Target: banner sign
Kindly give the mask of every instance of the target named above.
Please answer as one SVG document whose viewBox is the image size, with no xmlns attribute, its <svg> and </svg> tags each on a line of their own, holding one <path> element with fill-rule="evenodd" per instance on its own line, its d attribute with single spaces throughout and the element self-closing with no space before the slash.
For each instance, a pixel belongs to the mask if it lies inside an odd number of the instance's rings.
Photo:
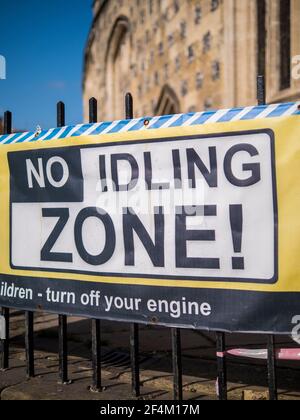
<svg viewBox="0 0 300 420">
<path fill-rule="evenodd" d="M 300 222 L 299 216 L 300 194 L 299 159 L 300 112 L 298 104 L 280 105 L 182 115 L 68 127 L 35 134 L 29 133 L 0 136 L 0 306 L 123 321 L 220 331 L 292 334 L 294 318 L 300 314 Z"/>
</svg>

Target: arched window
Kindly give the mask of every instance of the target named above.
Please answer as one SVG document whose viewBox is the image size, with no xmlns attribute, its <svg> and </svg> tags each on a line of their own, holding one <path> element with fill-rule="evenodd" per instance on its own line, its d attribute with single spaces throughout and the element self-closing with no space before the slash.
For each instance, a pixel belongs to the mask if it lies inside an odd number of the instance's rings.
<svg viewBox="0 0 300 420">
<path fill-rule="evenodd" d="M 287 89 L 291 87 L 291 0 L 280 0 L 279 7 L 280 38 L 280 89 L 282 90 Z"/>
<path fill-rule="evenodd" d="M 155 112 L 156 115 L 169 115 L 176 114 L 180 113 L 180 106 L 179 101 L 176 94 L 173 89 L 171 89 L 167 84 L 162 90 L 161 94 L 156 107 Z"/>
<path fill-rule="evenodd" d="M 130 73 L 131 51 L 131 44 L 129 28 L 129 20 L 125 17 L 119 17 L 116 21 L 111 33 L 109 40 L 106 58 L 106 67 L 107 107 L 107 118 L 112 120 L 124 118 L 124 97 L 130 86 Z"/>
<path fill-rule="evenodd" d="M 257 0 L 257 74 L 261 76 L 266 76 L 266 40 L 267 36 L 266 23 L 266 0 Z"/>
</svg>

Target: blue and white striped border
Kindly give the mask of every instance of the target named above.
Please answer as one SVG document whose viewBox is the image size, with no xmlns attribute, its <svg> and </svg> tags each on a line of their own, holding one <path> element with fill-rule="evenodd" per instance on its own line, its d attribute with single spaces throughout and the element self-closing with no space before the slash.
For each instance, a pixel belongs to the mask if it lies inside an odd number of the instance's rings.
<svg viewBox="0 0 300 420">
<path fill-rule="evenodd" d="M 147 117 L 131 120 L 123 120 L 111 122 L 102 122 L 94 124 L 82 124 L 74 126 L 69 126 L 37 132 L 16 133 L 9 135 L 4 135 L 0 136 L 0 144 L 8 144 L 23 143 L 37 141 L 46 141 L 71 137 L 130 132 L 151 129 L 158 129 L 199 125 L 203 125 L 211 123 L 242 121 L 269 118 L 285 117 L 295 115 L 300 115 L 300 102 L 295 103 L 291 103 L 260 106 L 255 106 L 243 108 L 237 108 L 215 111 L 208 111 L 204 112 L 155 117 Z"/>
</svg>

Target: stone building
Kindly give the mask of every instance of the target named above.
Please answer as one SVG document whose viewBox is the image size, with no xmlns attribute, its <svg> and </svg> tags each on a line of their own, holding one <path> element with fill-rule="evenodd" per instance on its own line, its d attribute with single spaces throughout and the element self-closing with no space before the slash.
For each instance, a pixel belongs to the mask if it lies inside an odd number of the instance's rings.
<svg viewBox="0 0 300 420">
<path fill-rule="evenodd" d="M 85 119 L 88 119 L 88 99 L 94 95 L 101 103 L 101 118 L 107 120 L 124 118 L 124 95 L 128 90 L 135 96 L 135 117 L 251 105 L 256 104 L 256 80 L 258 74 L 266 74 L 268 103 L 296 100 L 300 98 L 300 77 L 292 77 L 294 62 L 300 54 L 300 0 L 93 0 L 94 18 L 85 53 L 83 88 Z"/>
</svg>

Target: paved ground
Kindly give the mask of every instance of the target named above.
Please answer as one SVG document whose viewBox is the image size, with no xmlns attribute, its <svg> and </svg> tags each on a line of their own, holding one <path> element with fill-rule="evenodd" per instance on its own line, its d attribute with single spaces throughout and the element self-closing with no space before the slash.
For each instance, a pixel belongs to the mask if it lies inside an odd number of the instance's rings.
<svg viewBox="0 0 300 420">
<path fill-rule="evenodd" d="M 64 386 L 58 384 L 57 329 L 57 317 L 52 315 L 40 315 L 35 321 L 35 348 L 36 378 L 29 380 L 25 379 L 24 330 L 24 315 L 20 312 L 13 312 L 12 317 L 12 336 L 10 360 L 11 369 L 5 372 L 0 372 L 0 399 L 5 400 L 23 399 L 28 400 L 51 399 L 62 400 L 122 400 L 131 399 L 130 383 L 131 379 L 128 350 L 129 336 L 129 328 L 126 324 L 102 322 L 103 371 L 103 383 L 105 390 L 97 395 L 89 390 L 92 375 L 90 356 L 91 341 L 90 334 L 90 321 L 76 318 L 69 318 L 69 376 L 72 381 L 72 385 Z M 142 398 L 149 400 L 172 400 L 172 391 L 171 338 L 169 330 L 162 328 L 141 327 L 141 364 Z M 208 399 L 216 399 L 215 388 L 216 372 L 214 335 L 184 330 L 182 336 L 184 377 L 184 396 L 185 400 Z M 229 389 L 229 398 L 237 400 L 242 399 L 267 399 L 266 383 L 267 377 L 265 362 L 260 362 L 237 359 L 229 359 L 228 367 Z M 285 362 L 280 364 L 278 371 L 280 399 L 300 399 L 300 364 Z M 227 345 L 233 347 L 265 348 L 265 337 L 227 335 Z M 276 339 L 280 347 L 287 347 L 293 344 L 284 337 Z"/>
</svg>

